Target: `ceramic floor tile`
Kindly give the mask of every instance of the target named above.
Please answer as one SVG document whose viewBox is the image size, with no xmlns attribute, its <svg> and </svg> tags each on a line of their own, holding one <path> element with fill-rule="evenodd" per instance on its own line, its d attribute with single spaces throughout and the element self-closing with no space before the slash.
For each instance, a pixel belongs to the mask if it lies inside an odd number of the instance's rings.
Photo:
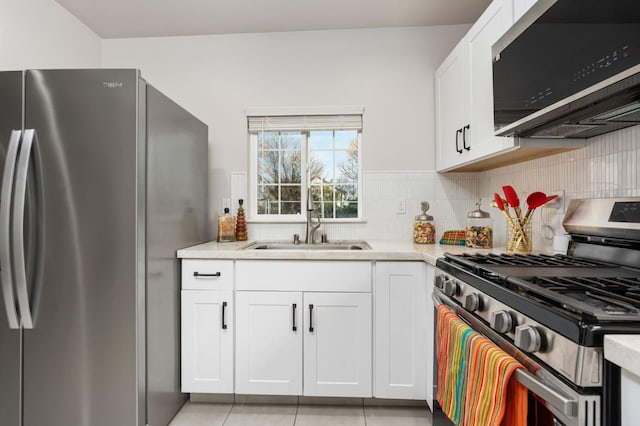
<svg viewBox="0 0 640 426">
<path fill-rule="evenodd" d="M 298 412 L 296 417 L 295 426 L 365 426 L 364 410 L 362 406 L 329 406 L 307 405 L 299 405 Z"/>
<path fill-rule="evenodd" d="M 384 407 L 366 406 L 364 409 L 367 426 L 432 426 L 431 412 L 425 407 Z"/>
<path fill-rule="evenodd" d="M 198 403 L 193 403 L 188 401 L 182 408 L 170 424 L 169 426 L 219 426 L 223 425 L 232 407 L 232 404 Z"/>
<path fill-rule="evenodd" d="M 295 421 L 297 405 L 277 405 L 255 404 L 237 404 L 233 406 L 224 425 L 227 426 L 293 426 Z"/>
</svg>

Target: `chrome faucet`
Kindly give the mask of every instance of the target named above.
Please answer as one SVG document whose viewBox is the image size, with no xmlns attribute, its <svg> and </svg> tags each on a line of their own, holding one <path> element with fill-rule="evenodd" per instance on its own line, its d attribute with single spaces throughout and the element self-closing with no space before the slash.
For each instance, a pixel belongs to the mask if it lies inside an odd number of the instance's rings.
<svg viewBox="0 0 640 426">
<path fill-rule="evenodd" d="M 307 214 L 306 233 L 306 237 L 305 242 L 308 244 L 314 244 L 314 235 L 315 231 L 319 228 L 320 224 L 320 218 L 316 216 L 317 222 L 313 223 L 313 212 L 315 208 L 312 196 L 311 188 L 309 188 L 307 192 Z"/>
</svg>

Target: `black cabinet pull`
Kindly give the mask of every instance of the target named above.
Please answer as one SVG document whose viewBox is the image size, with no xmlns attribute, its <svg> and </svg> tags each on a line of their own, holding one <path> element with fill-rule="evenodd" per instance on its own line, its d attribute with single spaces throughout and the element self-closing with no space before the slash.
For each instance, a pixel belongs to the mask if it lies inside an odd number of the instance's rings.
<svg viewBox="0 0 640 426">
<path fill-rule="evenodd" d="M 461 154 L 463 151 L 463 150 L 459 148 L 458 142 L 459 134 L 462 133 L 462 129 L 458 129 L 457 131 L 456 129 L 456 136 L 455 141 L 456 151 Z"/>
<path fill-rule="evenodd" d="M 297 304 L 293 303 L 295 304 L 292 304 L 292 331 L 297 331 L 296 320 L 296 312 Z"/>
<path fill-rule="evenodd" d="M 196 271 L 193 275 L 195 277 L 219 277 L 221 276 L 221 272 L 217 272 L 212 274 L 208 274 L 200 273 Z"/>
<path fill-rule="evenodd" d="M 463 148 L 467 150 L 468 151 L 470 151 L 470 146 L 467 146 L 467 141 L 466 136 L 467 132 L 466 131 L 470 129 L 470 125 L 465 125 L 467 126 L 464 126 L 462 131 L 463 139 Z M 461 150 L 460 152 L 462 152 Z"/>
<path fill-rule="evenodd" d="M 311 304 L 309 306 L 309 332 L 313 332 L 314 331 L 313 324 L 313 310 L 314 306 L 315 305 Z"/>
<path fill-rule="evenodd" d="M 227 325 L 225 323 L 225 311 L 227 304 L 226 300 L 225 302 L 222 302 L 222 329 L 227 329 Z"/>
</svg>

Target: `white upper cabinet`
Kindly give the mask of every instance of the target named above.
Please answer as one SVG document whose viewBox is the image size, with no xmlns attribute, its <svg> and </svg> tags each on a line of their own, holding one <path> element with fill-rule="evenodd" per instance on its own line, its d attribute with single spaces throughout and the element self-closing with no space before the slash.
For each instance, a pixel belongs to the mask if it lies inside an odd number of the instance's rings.
<svg viewBox="0 0 640 426">
<path fill-rule="evenodd" d="M 510 137 L 494 137 L 492 55 L 491 47 L 507 30 L 512 25 L 512 4 L 510 0 L 497 0 L 492 2 L 484 13 L 466 35 L 468 61 L 468 73 L 470 77 L 469 91 L 470 117 L 469 127 L 466 131 L 466 137 L 469 141 L 464 148 L 469 150 L 470 157 L 466 160 L 475 160 L 501 151 L 514 145 L 514 139 Z"/>
<path fill-rule="evenodd" d="M 585 146 L 586 141 L 578 139 L 550 139 L 503 137 L 495 137 L 493 110 L 493 46 L 514 27 L 514 23 L 530 10 L 538 0 L 494 0 L 435 72 L 436 134 L 436 171 L 476 172 L 562 152 Z"/>
<path fill-rule="evenodd" d="M 466 62 L 467 54 L 466 40 L 464 38 L 453 50 L 437 70 L 435 75 L 436 117 L 436 161 L 438 170 L 449 168 L 457 164 L 469 154 L 463 147 L 463 129 L 469 122 L 469 106 L 468 99 L 469 81 Z"/>
<path fill-rule="evenodd" d="M 448 171 L 504 150 L 514 146 L 514 138 L 494 137 L 492 62 L 491 46 L 506 32 L 513 22 L 512 0 L 495 0 L 489 6 L 436 72 L 436 129 L 437 171 Z"/>
</svg>

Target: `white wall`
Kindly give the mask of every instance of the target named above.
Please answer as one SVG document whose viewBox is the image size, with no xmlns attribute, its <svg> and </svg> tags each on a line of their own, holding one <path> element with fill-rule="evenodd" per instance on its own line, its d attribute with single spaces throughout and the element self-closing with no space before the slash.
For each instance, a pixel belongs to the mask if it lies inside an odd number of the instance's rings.
<svg viewBox="0 0 640 426">
<path fill-rule="evenodd" d="M 30 68 L 50 68 L 101 67 L 101 39 L 82 23 L 53 0 L 0 0 L 0 70 L 16 70 Z"/>
<path fill-rule="evenodd" d="M 221 211 L 221 198 L 230 196 L 230 173 L 247 171 L 247 138 L 245 108 L 268 106 L 313 106 L 360 105 L 365 107 L 362 156 L 364 171 L 426 171 L 434 169 L 434 70 L 468 29 L 467 25 L 456 26 L 327 31 L 107 40 L 103 41 L 103 65 L 107 67 L 139 67 L 146 79 L 210 126 L 211 215 L 215 216 Z"/>
</svg>

